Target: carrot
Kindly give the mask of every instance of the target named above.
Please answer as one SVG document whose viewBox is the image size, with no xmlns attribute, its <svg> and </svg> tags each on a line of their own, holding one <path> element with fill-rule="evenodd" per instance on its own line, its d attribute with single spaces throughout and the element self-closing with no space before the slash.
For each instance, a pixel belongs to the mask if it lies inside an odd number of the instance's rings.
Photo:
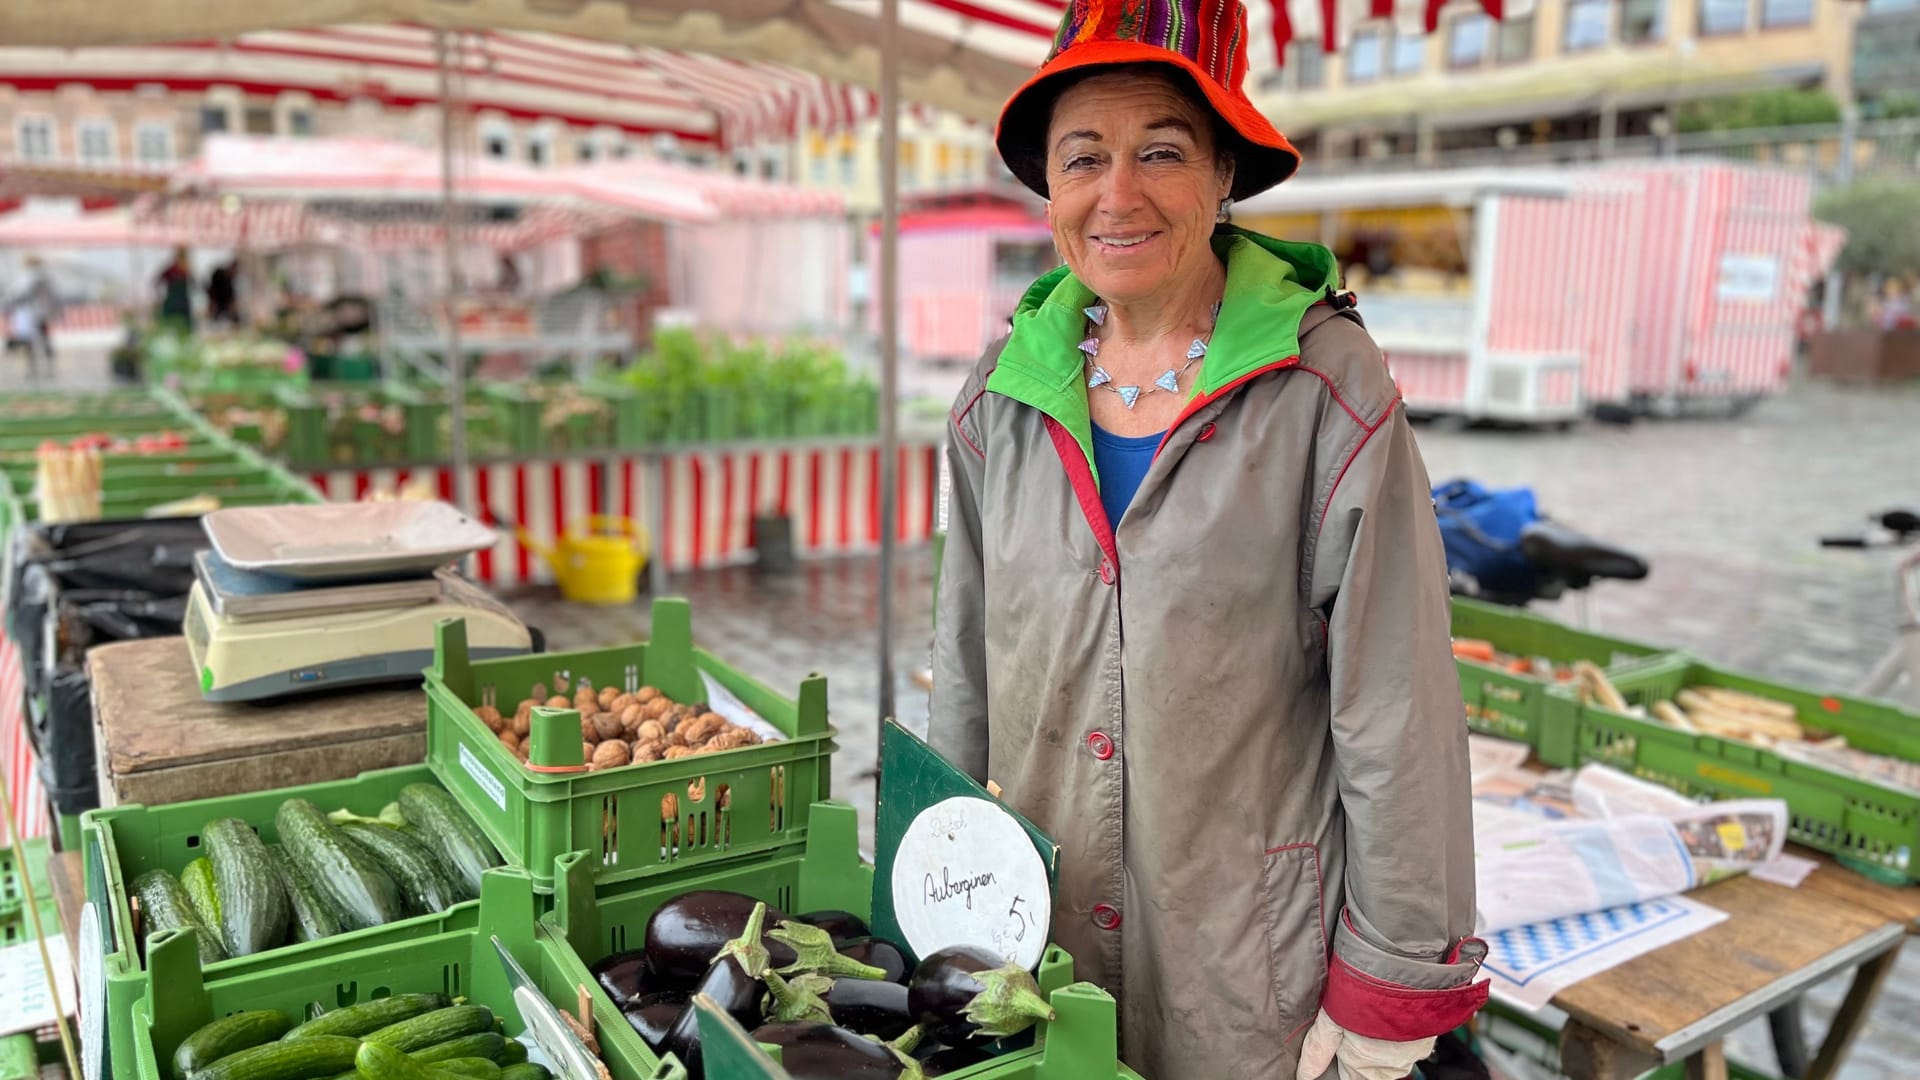
<svg viewBox="0 0 1920 1080">
<path fill-rule="evenodd" d="M 1495 660 L 1495 654 L 1492 644 L 1486 641 L 1473 639 L 1462 639 L 1453 641 L 1452 647 L 1453 655 L 1457 658 L 1492 664 Z"/>
<path fill-rule="evenodd" d="M 1506 666 L 1510 673 L 1522 675 L 1530 675 L 1533 671 L 1532 663 L 1524 659 L 1512 659 Z"/>
</svg>

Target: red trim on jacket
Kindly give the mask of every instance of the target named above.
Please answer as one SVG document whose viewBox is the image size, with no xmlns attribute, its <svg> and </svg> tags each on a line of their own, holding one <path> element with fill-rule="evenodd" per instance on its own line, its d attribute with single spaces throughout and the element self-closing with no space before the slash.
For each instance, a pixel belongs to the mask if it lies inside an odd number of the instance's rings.
<svg viewBox="0 0 1920 1080">
<path fill-rule="evenodd" d="M 1254 369 L 1209 393 L 1197 396 L 1189 401 L 1169 427 L 1155 451 L 1155 458 L 1164 449 L 1173 434 L 1188 419 L 1198 411 L 1255 378 L 1271 372 L 1299 366 L 1299 356 L 1295 355 Z"/>
<path fill-rule="evenodd" d="M 1402 399 L 1396 397 L 1382 413 L 1372 426 L 1362 425 L 1364 433 L 1352 452 L 1348 456 L 1328 493 L 1326 501 L 1322 508 L 1316 528 L 1316 539 L 1323 530 L 1333 501 L 1345 476 L 1375 433 L 1382 427 L 1400 405 Z M 1310 369 L 1302 368 L 1314 374 L 1321 374 Z"/>
<path fill-rule="evenodd" d="M 1085 452 L 1074 436 L 1052 417 L 1044 416 L 1044 422 L 1049 436 L 1059 456 L 1075 495 L 1102 551 L 1109 563 L 1117 569 L 1119 562 L 1112 527 L 1108 520 Z"/>
<path fill-rule="evenodd" d="M 966 418 L 981 399 L 988 392 L 984 386 L 969 400 L 965 407 L 953 412 L 952 417 L 956 429 L 969 448 L 984 461 L 985 455 L 983 449 L 974 442 L 964 429 L 964 422 Z"/>
<path fill-rule="evenodd" d="M 1430 990 L 1406 987 L 1370 976 L 1349 965 L 1336 953 L 1332 956 L 1321 1006 L 1328 1016 L 1345 1030 L 1364 1037 L 1397 1042 L 1412 1041 L 1440 1035 L 1461 1025 L 1479 1011 L 1488 1000 L 1490 984 L 1485 980 L 1470 981 L 1454 988 Z"/>
</svg>

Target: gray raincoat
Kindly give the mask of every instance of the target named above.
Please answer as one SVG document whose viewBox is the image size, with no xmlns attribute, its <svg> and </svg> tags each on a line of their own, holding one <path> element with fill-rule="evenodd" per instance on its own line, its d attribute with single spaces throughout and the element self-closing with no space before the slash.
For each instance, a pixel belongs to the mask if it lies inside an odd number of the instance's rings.
<svg viewBox="0 0 1920 1080">
<path fill-rule="evenodd" d="M 1426 474 L 1381 354 L 1339 294 L 1332 253 L 1223 226 L 1212 243 L 1228 269 L 1224 301 L 1196 389 L 1119 522 L 1108 523 L 1097 491 L 1079 338 L 1092 292 L 1063 267 L 1028 290 L 1006 339 L 991 348 L 953 407 L 948 434 L 952 489 L 939 592 L 930 742 L 974 777 L 998 781 L 1008 801 L 1063 846 L 1053 936 L 1076 957 L 1078 973 L 1119 997 L 1122 1057 L 1151 1080 L 1292 1079 L 1304 1032 L 1321 1008 L 1351 1032 L 1404 1041 L 1453 1029 L 1486 1000 L 1478 968 L 1466 727 L 1450 649 L 1447 580 Z"/>
</svg>

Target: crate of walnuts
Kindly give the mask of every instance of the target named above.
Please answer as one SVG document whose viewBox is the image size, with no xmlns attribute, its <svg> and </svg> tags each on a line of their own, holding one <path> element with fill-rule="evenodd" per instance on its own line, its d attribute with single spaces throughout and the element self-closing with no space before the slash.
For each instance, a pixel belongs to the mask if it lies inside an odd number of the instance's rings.
<svg viewBox="0 0 1920 1080">
<path fill-rule="evenodd" d="M 636 880 L 728 859 L 771 852 L 805 841 L 809 806 L 829 796 L 832 739 L 824 678 L 808 678 L 790 699 L 693 646 L 690 608 L 683 599 L 654 601 L 651 641 L 615 648 L 471 662 L 462 621 L 450 620 L 439 629 L 434 666 L 426 673 L 428 763 L 440 780 L 511 864 L 528 870 L 538 891 L 552 892 L 555 857 L 585 851 L 600 884 Z"/>
</svg>

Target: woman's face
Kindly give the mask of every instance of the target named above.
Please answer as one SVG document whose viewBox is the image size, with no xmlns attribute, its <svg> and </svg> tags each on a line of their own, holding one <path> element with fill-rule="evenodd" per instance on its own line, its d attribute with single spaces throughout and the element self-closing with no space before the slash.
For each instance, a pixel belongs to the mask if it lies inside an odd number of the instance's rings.
<svg viewBox="0 0 1920 1080">
<path fill-rule="evenodd" d="M 1212 256 L 1209 242 L 1221 202 L 1231 189 L 1231 171 L 1217 167 L 1210 118 L 1168 79 L 1148 73 L 1122 72 L 1091 77 L 1069 88 L 1056 102 L 1047 134 L 1048 216 L 1055 243 L 1076 275 L 1106 301 L 1122 304 L 1143 300 L 1199 271 Z"/>
</svg>

